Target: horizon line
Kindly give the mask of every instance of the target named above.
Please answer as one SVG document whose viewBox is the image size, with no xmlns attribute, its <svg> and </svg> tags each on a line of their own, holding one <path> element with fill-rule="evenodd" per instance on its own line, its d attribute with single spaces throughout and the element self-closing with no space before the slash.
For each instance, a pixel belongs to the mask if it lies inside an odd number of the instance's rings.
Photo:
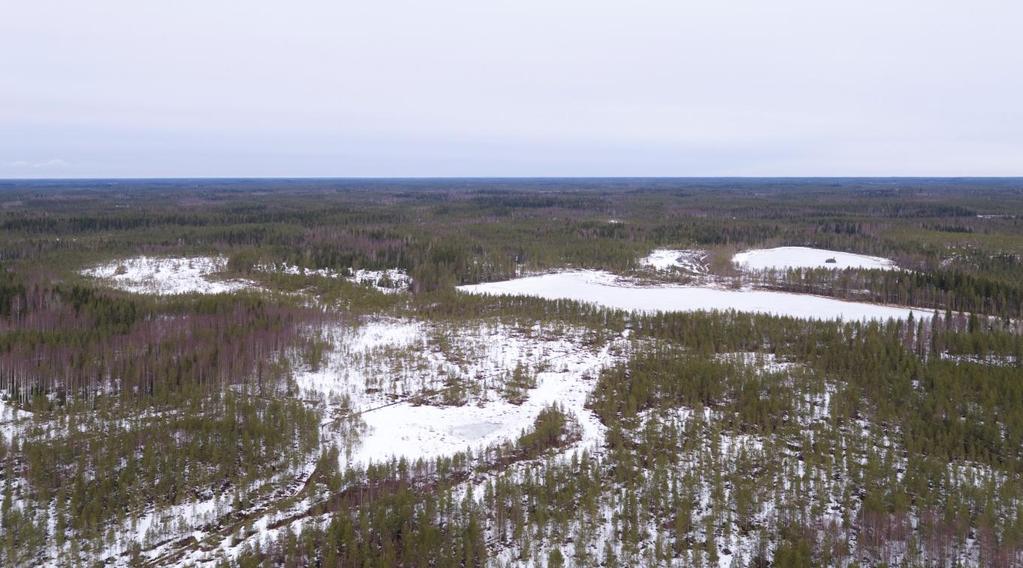
<svg viewBox="0 0 1023 568">
<path fill-rule="evenodd" d="M 0 183 L 13 182 L 63 182 L 86 181 L 196 181 L 200 180 L 243 181 L 253 180 L 310 181 L 356 180 L 360 181 L 407 180 L 411 181 L 420 180 L 689 180 L 758 179 L 795 180 L 828 179 L 838 180 L 847 179 L 882 180 L 915 179 L 936 179 L 953 180 L 958 179 L 1023 180 L 1023 174 L 1019 175 L 768 175 L 764 176 L 746 175 L 620 175 L 609 176 L 589 175 L 517 175 L 413 176 L 129 176 L 35 177 L 0 177 Z"/>
</svg>

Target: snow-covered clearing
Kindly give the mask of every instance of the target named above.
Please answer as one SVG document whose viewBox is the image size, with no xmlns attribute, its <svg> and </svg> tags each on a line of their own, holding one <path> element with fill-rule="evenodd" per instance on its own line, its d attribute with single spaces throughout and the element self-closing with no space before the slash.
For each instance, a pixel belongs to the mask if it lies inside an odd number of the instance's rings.
<svg viewBox="0 0 1023 568">
<path fill-rule="evenodd" d="M 667 271 L 676 269 L 696 274 L 705 274 L 708 270 L 706 262 L 707 252 L 699 250 L 679 249 L 657 249 L 639 261 L 641 265 L 650 267 L 659 271 Z"/>
<path fill-rule="evenodd" d="M 257 284 L 249 280 L 217 278 L 217 274 L 226 270 L 228 259 L 223 256 L 201 257 L 156 257 L 141 256 L 113 261 L 82 270 L 80 274 L 105 281 L 112 287 L 128 292 L 144 294 L 169 295 L 194 293 L 205 294 L 226 293 L 244 289 L 257 289 Z M 259 266 L 262 271 L 343 279 L 355 284 L 371 287 L 384 293 L 395 293 L 408 290 L 412 279 L 401 269 L 373 270 L 360 270 L 340 272 L 324 269 L 307 269 L 291 265 Z"/>
<path fill-rule="evenodd" d="M 293 376 L 304 398 L 321 398 L 331 402 L 343 402 L 348 409 L 358 411 L 390 402 L 393 396 L 404 396 L 432 385 L 439 377 L 428 376 L 428 372 L 436 375 L 443 367 L 441 358 L 429 350 L 426 325 L 420 322 L 379 317 L 356 327 L 335 326 L 322 330 L 321 337 L 331 348 L 319 366 L 303 366 Z"/>
<path fill-rule="evenodd" d="M 605 307 L 644 312 L 726 311 L 731 310 L 822 320 L 840 319 L 847 320 L 871 320 L 906 319 L 914 310 L 909 308 L 845 301 L 816 296 L 744 288 L 739 290 L 725 289 L 717 287 L 672 285 L 639 286 L 603 271 L 582 270 L 561 272 L 497 282 L 461 286 L 457 289 L 465 293 L 496 295 L 521 295 L 552 299 L 572 300 L 597 304 Z M 917 309 L 918 315 L 929 311 Z"/>
<path fill-rule="evenodd" d="M 776 270 L 820 268 L 843 269 L 851 268 L 897 270 L 897 266 L 889 259 L 878 257 L 806 247 L 787 246 L 768 249 L 758 249 L 741 252 L 733 256 L 732 262 L 744 270 Z"/>
<path fill-rule="evenodd" d="M 542 329 L 538 326 L 527 330 L 496 324 L 451 328 L 421 322 L 380 318 L 354 328 L 338 328 L 327 334 L 334 348 L 323 365 L 296 373 L 295 379 L 304 396 L 343 402 L 348 411 L 358 412 L 366 427 L 359 443 L 347 455 L 348 464 L 361 464 L 403 456 L 410 459 L 430 458 L 513 440 L 531 425 L 542 409 L 557 402 L 577 418 L 583 434 L 582 444 L 591 445 L 603 439 L 603 428 L 594 414 L 583 407 L 600 369 L 620 359 L 628 346 L 624 338 L 588 347 L 579 330 Z M 517 367 L 535 380 L 535 386 L 525 389 L 520 405 L 501 395 L 507 381 Z M 451 389 L 454 384 L 465 394 L 457 401 L 434 400 L 437 392 Z M 414 394 L 433 393 L 428 405 L 410 399 Z"/>
<path fill-rule="evenodd" d="M 236 279 L 232 280 L 217 279 L 214 275 L 225 270 L 227 265 L 227 258 L 222 256 L 210 257 L 153 257 L 142 256 L 114 261 L 83 270 L 82 275 L 107 281 L 112 287 L 134 293 L 164 295 L 172 295 L 192 293 L 211 294 L 231 292 L 247 288 L 254 288 L 255 284 L 249 281 Z"/>
<path fill-rule="evenodd" d="M 490 396 L 489 400 L 457 406 L 415 405 L 405 402 L 365 414 L 363 418 L 368 427 L 361 444 L 353 457 L 352 462 L 378 461 L 392 457 L 429 458 L 452 454 L 469 449 L 478 450 L 497 443 L 513 440 L 530 427 L 542 409 L 556 403 L 577 418 L 582 431 L 582 445 L 588 447 L 600 444 L 604 437 L 604 427 L 592 412 L 584 408 L 587 397 L 592 389 L 599 370 L 613 359 L 607 347 L 596 353 L 577 348 L 569 343 L 561 341 L 546 353 L 547 361 L 554 361 L 555 369 L 538 373 L 536 377 L 536 388 L 529 389 L 523 404 L 514 404 L 496 396 Z"/>
</svg>

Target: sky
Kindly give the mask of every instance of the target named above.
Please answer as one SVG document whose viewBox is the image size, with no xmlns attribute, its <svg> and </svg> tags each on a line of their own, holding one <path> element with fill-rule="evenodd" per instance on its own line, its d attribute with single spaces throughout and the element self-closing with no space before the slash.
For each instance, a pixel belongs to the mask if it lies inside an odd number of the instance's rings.
<svg viewBox="0 0 1023 568">
<path fill-rule="evenodd" d="M 821 0 L 433 0 L 427 1 L 0 0 L 0 178 L 115 177 L 725 176 L 1023 176 L 1023 4 L 1017 0 L 867 0 L 840 2 Z"/>
</svg>

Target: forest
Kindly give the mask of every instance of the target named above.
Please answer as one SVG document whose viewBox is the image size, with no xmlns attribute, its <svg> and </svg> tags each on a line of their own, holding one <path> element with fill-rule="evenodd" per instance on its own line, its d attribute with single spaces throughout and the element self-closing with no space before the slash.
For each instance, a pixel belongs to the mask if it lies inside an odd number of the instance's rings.
<svg viewBox="0 0 1023 568">
<path fill-rule="evenodd" d="M 748 566 L 1023 566 L 1023 180 L 1013 178 L 549 179 L 0 180 L 0 566 Z M 807 318 L 773 303 L 757 309 L 628 309 L 544 289 L 536 293 L 470 293 L 474 286 L 515 284 L 565 272 L 600 279 L 602 290 L 698 290 L 716 294 L 768 294 L 797 306 L 811 298 L 851 309 L 847 318 Z M 734 261 L 737 252 L 825 250 L 827 263 L 749 267 Z M 864 306 L 905 310 L 907 317 L 858 317 Z M 832 267 L 839 255 L 874 260 L 864 266 Z M 649 261 L 660 250 L 670 267 Z"/>
</svg>

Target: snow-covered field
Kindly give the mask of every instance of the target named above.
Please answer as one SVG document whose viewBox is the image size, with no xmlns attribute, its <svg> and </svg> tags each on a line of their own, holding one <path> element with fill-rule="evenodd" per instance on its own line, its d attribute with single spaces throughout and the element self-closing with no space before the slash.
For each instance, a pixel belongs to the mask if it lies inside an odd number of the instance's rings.
<svg viewBox="0 0 1023 568">
<path fill-rule="evenodd" d="M 102 264 L 82 271 L 83 275 L 107 281 L 111 286 L 128 292 L 161 295 L 171 295 L 192 293 L 213 294 L 237 291 L 241 289 L 255 287 L 254 283 L 243 280 L 229 280 L 217 279 L 214 275 L 225 270 L 227 265 L 227 258 L 222 256 L 212 257 L 153 257 L 141 256 Z"/>
<path fill-rule="evenodd" d="M 768 249 L 758 249 L 741 252 L 733 256 L 732 261 L 739 267 L 746 270 L 783 270 L 799 268 L 822 268 L 845 269 L 849 268 L 868 269 L 884 269 L 889 270 L 898 268 L 891 260 L 879 257 L 805 247 L 787 246 Z"/>
<path fill-rule="evenodd" d="M 624 310 L 652 312 L 732 310 L 820 320 L 840 319 L 847 320 L 871 320 L 906 319 L 913 310 L 909 308 L 845 301 L 816 296 L 750 289 L 731 290 L 717 287 L 672 285 L 638 286 L 604 271 L 583 270 L 554 273 L 505 281 L 462 286 L 458 287 L 460 291 L 473 294 L 506 295 L 521 295 L 552 299 L 576 300 Z"/>
<path fill-rule="evenodd" d="M 659 271 L 667 271 L 675 269 L 698 274 L 705 274 L 708 269 L 706 262 L 707 252 L 699 250 L 679 249 L 657 249 L 639 261 L 641 265 L 650 267 Z"/>
</svg>

